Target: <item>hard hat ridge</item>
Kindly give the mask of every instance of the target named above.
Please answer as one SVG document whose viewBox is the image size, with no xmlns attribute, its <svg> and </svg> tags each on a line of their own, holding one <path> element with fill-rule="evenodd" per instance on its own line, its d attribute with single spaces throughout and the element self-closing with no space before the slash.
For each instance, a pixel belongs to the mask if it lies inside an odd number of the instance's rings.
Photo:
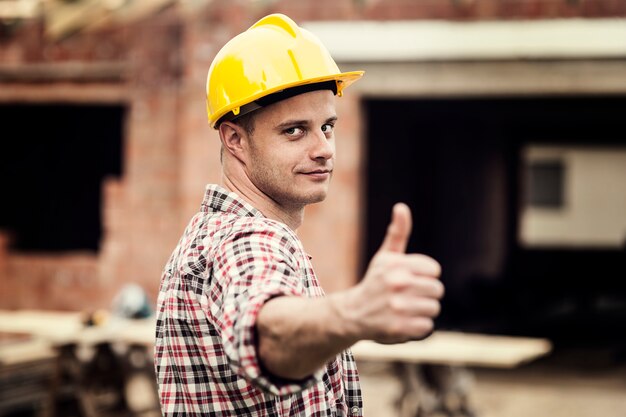
<svg viewBox="0 0 626 417">
<path fill-rule="evenodd" d="M 276 13 L 268 15 L 262 18 L 250 27 L 250 29 L 263 26 L 274 29 L 281 29 L 285 31 L 289 34 L 294 38 L 297 38 L 298 33 L 301 29 L 292 19 L 287 16 L 283 14 Z"/>
</svg>

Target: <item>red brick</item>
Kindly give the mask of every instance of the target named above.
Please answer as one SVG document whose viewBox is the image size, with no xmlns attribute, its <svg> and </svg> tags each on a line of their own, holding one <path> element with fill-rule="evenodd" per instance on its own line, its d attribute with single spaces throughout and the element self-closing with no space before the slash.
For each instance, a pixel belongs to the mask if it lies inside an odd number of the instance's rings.
<svg viewBox="0 0 626 417">
<path fill-rule="evenodd" d="M 0 59 L 4 64 L 19 65 L 28 63 L 72 61 L 85 62 L 112 61 L 126 63 L 130 71 L 120 83 L 129 92 L 126 104 L 129 108 L 124 145 L 124 178 L 104 181 L 103 240 L 99 254 L 27 255 L 7 251 L 0 232 L 0 308 L 90 309 L 110 306 L 112 298 L 125 282 L 135 282 L 142 286 L 155 302 L 162 268 L 189 218 L 199 207 L 205 183 L 220 180 L 219 142 L 216 132 L 208 126 L 204 106 L 204 82 L 211 60 L 224 43 L 267 13 L 282 12 L 299 21 L 372 19 L 376 20 L 439 19 L 461 20 L 530 19 L 582 16 L 589 17 L 617 17 L 626 15 L 626 2 L 618 0 L 319 0 L 260 2 L 235 2 L 228 0 L 215 0 L 191 16 L 180 16 L 173 7 L 129 25 L 81 33 L 56 41 L 44 38 L 42 22 L 32 22 L 17 29 L 0 46 Z M 365 150 L 358 92 L 349 90 L 337 103 L 339 112 L 337 165 L 327 202 L 308 207 L 300 234 L 325 288 L 329 291 L 345 288 L 357 282 L 361 247 L 363 154 Z M 93 96 L 96 102 L 104 97 Z"/>
</svg>

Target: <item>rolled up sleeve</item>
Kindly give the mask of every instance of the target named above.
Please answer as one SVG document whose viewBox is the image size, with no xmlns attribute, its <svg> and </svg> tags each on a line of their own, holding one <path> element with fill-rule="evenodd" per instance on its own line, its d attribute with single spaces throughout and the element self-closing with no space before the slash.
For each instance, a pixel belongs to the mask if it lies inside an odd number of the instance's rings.
<svg viewBox="0 0 626 417">
<path fill-rule="evenodd" d="M 258 353 L 258 345 L 256 323 L 260 310 L 267 301 L 277 296 L 306 296 L 301 274 L 301 270 L 289 232 L 273 224 L 269 224 L 264 227 L 246 227 L 244 231 L 233 233 L 220 243 L 214 261 L 214 276 L 221 284 L 222 300 L 221 307 L 212 313 L 219 324 L 224 350 L 233 371 L 242 376 L 264 391 L 280 396 L 290 395 L 300 391 L 320 381 L 324 372 L 323 368 L 306 379 L 299 381 L 284 380 L 271 375 L 262 367 Z"/>
</svg>

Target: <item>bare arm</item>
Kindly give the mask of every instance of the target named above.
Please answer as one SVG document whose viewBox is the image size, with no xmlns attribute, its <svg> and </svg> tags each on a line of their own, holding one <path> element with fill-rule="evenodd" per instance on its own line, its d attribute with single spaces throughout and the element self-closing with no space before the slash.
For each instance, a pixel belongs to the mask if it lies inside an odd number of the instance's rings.
<svg viewBox="0 0 626 417">
<path fill-rule="evenodd" d="M 336 355 L 361 339 L 369 339 L 387 343 L 394 343 L 423 338 L 432 332 L 434 318 L 440 311 L 439 299 L 443 296 L 443 287 L 439 280 L 440 268 L 438 263 L 425 255 L 409 254 L 404 253 L 411 229 L 410 211 L 406 205 L 395 205 L 393 218 L 382 246 L 371 262 L 364 278 L 360 284 L 348 290 L 336 293 L 324 298 L 278 297 L 267 302 L 261 310 L 257 319 L 257 326 L 259 341 L 259 355 L 265 367 L 273 374 L 280 377 L 297 380 L 311 375 Z"/>
<path fill-rule="evenodd" d="M 354 344 L 358 339 L 348 330 L 348 325 L 341 320 L 335 305 L 337 296 L 332 295 L 327 297 L 311 299 L 298 297 L 279 297 L 268 301 L 259 314 L 257 321 L 257 326 L 259 338 L 259 355 L 266 368 L 275 375 L 285 378 L 299 380 L 309 376 L 339 353 Z"/>
</svg>

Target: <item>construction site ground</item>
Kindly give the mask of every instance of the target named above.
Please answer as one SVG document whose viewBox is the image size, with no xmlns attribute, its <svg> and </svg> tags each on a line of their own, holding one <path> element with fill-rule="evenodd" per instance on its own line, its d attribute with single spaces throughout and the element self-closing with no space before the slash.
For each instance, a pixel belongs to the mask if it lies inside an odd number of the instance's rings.
<svg viewBox="0 0 626 417">
<path fill-rule="evenodd" d="M 468 390 L 470 403 L 477 417 L 626 417 L 626 361 L 613 350 L 593 349 L 555 351 L 549 356 L 514 369 L 496 369 L 474 368 L 468 369 L 463 382 Z M 394 374 L 392 366 L 386 363 L 368 362 L 360 364 L 365 415 L 372 417 L 391 417 L 399 415 L 394 403 L 401 391 L 399 380 Z"/>
</svg>

